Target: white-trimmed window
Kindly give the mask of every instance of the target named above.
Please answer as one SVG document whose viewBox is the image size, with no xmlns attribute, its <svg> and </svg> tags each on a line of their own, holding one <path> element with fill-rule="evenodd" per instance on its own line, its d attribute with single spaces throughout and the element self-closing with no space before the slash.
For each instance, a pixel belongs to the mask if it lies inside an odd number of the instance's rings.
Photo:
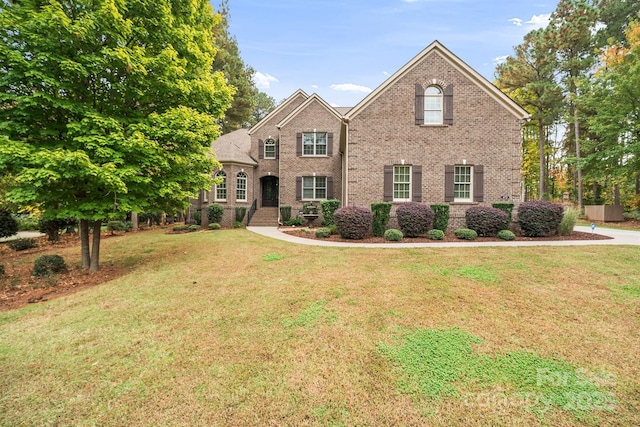
<svg viewBox="0 0 640 427">
<path fill-rule="evenodd" d="M 245 172 L 241 172 L 237 174 L 236 185 L 236 201 L 247 201 L 247 176 Z"/>
<path fill-rule="evenodd" d="M 318 176 L 305 176 L 302 180 L 302 200 L 321 200 L 327 198 L 327 178 Z"/>
<path fill-rule="evenodd" d="M 395 165 L 393 172 L 393 201 L 398 202 L 411 201 L 411 166 Z"/>
<path fill-rule="evenodd" d="M 472 201 L 473 195 L 473 167 L 465 165 L 456 165 L 454 171 L 454 202 L 465 202 Z"/>
<path fill-rule="evenodd" d="M 215 185 L 214 193 L 215 195 L 214 197 L 215 201 L 226 201 L 227 195 L 227 179 L 225 171 L 220 171 L 216 174 L 216 178 L 221 179 L 219 183 Z"/>
<path fill-rule="evenodd" d="M 327 156 L 327 132 L 308 132 L 302 134 L 303 156 Z"/>
<path fill-rule="evenodd" d="M 264 158 L 267 159 L 275 159 L 276 157 L 276 145 L 275 141 L 271 137 L 264 142 Z"/>
<path fill-rule="evenodd" d="M 437 86 L 428 86 L 424 93 L 424 124 L 443 124 L 443 91 Z"/>
</svg>

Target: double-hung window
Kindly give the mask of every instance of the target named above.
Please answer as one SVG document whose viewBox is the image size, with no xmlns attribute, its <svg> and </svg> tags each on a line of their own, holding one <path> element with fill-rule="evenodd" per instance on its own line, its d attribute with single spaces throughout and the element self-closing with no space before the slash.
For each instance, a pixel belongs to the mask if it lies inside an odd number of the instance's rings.
<svg viewBox="0 0 640 427">
<path fill-rule="evenodd" d="M 216 178 L 222 180 L 217 184 L 215 186 L 215 197 L 214 195 L 216 201 L 226 201 L 227 195 L 227 183 L 226 174 L 224 171 L 220 171 L 216 174 Z"/>
<path fill-rule="evenodd" d="M 308 132 L 302 134 L 303 150 L 303 156 L 327 156 L 327 132 Z"/>
<path fill-rule="evenodd" d="M 443 94 L 441 89 L 436 86 L 430 86 L 425 90 L 424 99 L 424 124 L 443 124 Z"/>
<path fill-rule="evenodd" d="M 473 173 L 472 166 L 462 165 L 456 165 L 454 171 L 454 201 L 459 202 L 472 201 L 473 194 L 472 181 Z"/>
<path fill-rule="evenodd" d="M 264 158 L 267 159 L 275 159 L 276 157 L 276 145 L 275 141 L 271 138 L 270 138 L 265 141 L 264 146 Z"/>
<path fill-rule="evenodd" d="M 318 176 L 305 176 L 302 180 L 302 198 L 305 200 L 319 200 L 327 198 L 327 178 Z"/>
<path fill-rule="evenodd" d="M 411 166 L 403 166 L 395 165 L 393 172 L 393 201 L 398 202 L 407 201 L 411 201 Z"/>
<path fill-rule="evenodd" d="M 245 172 L 241 172 L 237 174 L 236 187 L 236 201 L 247 201 L 247 176 Z"/>
</svg>

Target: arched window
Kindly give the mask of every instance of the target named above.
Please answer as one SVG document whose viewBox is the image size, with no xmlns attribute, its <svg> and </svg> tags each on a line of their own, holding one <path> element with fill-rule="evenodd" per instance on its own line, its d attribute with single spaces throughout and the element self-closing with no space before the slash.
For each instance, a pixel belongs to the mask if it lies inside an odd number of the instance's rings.
<svg viewBox="0 0 640 427">
<path fill-rule="evenodd" d="M 215 186 L 215 193 L 214 191 L 216 201 L 226 201 L 227 193 L 227 187 L 226 174 L 224 171 L 220 171 L 214 176 L 222 181 Z"/>
<path fill-rule="evenodd" d="M 236 201 L 247 201 L 247 176 L 245 172 L 241 172 L 237 174 L 236 187 Z"/>
<path fill-rule="evenodd" d="M 425 90 L 424 97 L 424 124 L 443 124 L 443 91 L 437 86 L 430 86 Z"/>
<path fill-rule="evenodd" d="M 275 141 L 271 138 L 270 138 L 265 141 L 264 146 L 264 158 L 267 159 L 275 159 L 276 157 L 276 145 Z"/>
</svg>

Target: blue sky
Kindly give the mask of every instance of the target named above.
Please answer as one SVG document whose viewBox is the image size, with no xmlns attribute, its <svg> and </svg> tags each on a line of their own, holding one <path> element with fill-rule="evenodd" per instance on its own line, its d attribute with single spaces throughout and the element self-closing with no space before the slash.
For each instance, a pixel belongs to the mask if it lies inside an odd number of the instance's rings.
<svg viewBox="0 0 640 427">
<path fill-rule="evenodd" d="M 236 37 L 243 61 L 256 70 L 255 81 L 258 87 L 279 102 L 300 88 L 309 94 L 317 93 L 331 105 L 344 107 L 353 106 L 433 41 L 438 40 L 464 61 L 488 79 L 493 81 L 496 64 L 504 57 L 513 53 L 513 47 L 521 43 L 525 34 L 531 30 L 545 25 L 558 0 L 484 0 L 229 0 L 230 15 L 229 30 Z"/>
</svg>

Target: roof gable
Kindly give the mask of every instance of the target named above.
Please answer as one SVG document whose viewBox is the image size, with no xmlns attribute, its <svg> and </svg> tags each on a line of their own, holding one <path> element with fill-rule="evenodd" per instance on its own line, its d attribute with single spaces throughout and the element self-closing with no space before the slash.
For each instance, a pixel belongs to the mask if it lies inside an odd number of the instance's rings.
<svg viewBox="0 0 640 427">
<path fill-rule="evenodd" d="M 347 121 L 355 117 L 389 88 L 415 67 L 425 58 L 429 55 L 436 53 L 446 61 L 458 70 L 500 104 L 518 119 L 525 119 L 529 117 L 529 113 L 527 112 L 518 104 L 501 91 L 489 81 L 436 40 L 432 43 L 386 80 L 354 107 L 344 116 Z"/>
<path fill-rule="evenodd" d="M 217 160 L 222 163 L 234 163 L 252 165 L 257 165 L 257 163 L 249 154 L 251 146 L 251 139 L 246 129 L 239 129 L 232 132 L 222 135 L 212 143 L 212 149 Z"/>
<path fill-rule="evenodd" d="M 298 97 L 302 97 L 306 100 L 310 97 L 305 92 L 299 89 L 286 99 L 272 111 L 266 116 L 251 128 L 249 129 L 248 134 L 251 135 L 259 129 L 265 124 L 269 122 L 271 118 L 277 116 L 280 112 L 286 108 L 295 101 Z"/>
<path fill-rule="evenodd" d="M 303 103 L 299 106 L 287 116 L 280 122 L 275 126 L 280 129 L 288 123 L 302 111 L 314 102 L 317 102 L 338 120 L 342 120 L 342 116 L 331 106 L 318 95 L 314 93 Z"/>
</svg>

